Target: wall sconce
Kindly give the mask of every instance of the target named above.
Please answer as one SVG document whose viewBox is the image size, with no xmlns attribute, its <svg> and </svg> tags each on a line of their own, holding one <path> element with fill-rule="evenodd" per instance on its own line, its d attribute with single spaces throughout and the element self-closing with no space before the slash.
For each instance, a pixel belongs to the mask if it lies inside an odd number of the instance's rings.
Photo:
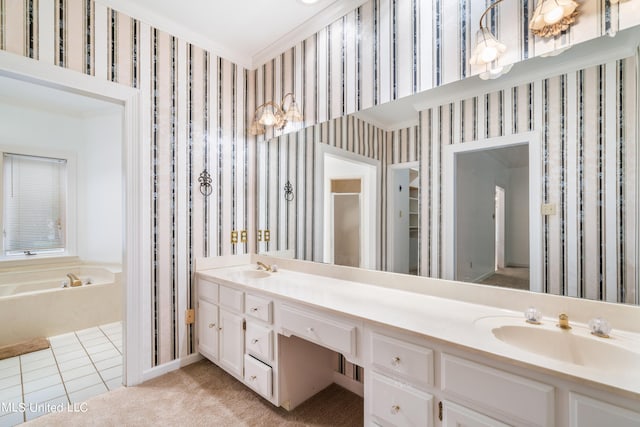
<svg viewBox="0 0 640 427">
<path fill-rule="evenodd" d="M 300 122 L 304 120 L 296 102 L 293 93 L 287 93 L 283 98 L 280 106 L 272 101 L 269 101 L 259 106 L 255 111 L 253 120 L 249 128 L 249 134 L 254 136 L 266 133 L 265 126 L 272 126 L 279 131 L 284 128 L 288 122 Z M 285 102 L 288 96 L 292 98 L 287 108 L 285 108 Z"/>
<path fill-rule="evenodd" d="M 198 181 L 200 184 L 200 191 L 202 195 L 207 196 L 211 195 L 212 193 L 212 180 L 207 170 L 203 170 L 199 176 Z"/>
<path fill-rule="evenodd" d="M 290 201 L 292 201 L 294 198 L 293 187 L 289 180 L 287 182 L 284 187 L 284 196 L 285 200 Z"/>
<path fill-rule="evenodd" d="M 541 0 L 536 7 L 529 25 L 531 32 L 540 37 L 552 37 L 557 35 L 566 30 L 570 25 L 574 23 L 578 13 L 577 9 L 579 5 L 575 0 Z"/>
<path fill-rule="evenodd" d="M 488 12 L 504 0 L 497 0 L 488 7 L 483 13 L 480 18 L 479 25 L 479 29 L 476 35 L 476 44 L 472 52 L 472 55 L 469 61 L 471 65 L 485 65 L 487 70 L 478 76 L 484 80 L 497 78 L 505 74 L 510 71 L 512 64 L 505 66 L 498 65 L 495 61 L 506 51 L 506 46 L 499 41 L 484 24 L 485 19 Z"/>
</svg>

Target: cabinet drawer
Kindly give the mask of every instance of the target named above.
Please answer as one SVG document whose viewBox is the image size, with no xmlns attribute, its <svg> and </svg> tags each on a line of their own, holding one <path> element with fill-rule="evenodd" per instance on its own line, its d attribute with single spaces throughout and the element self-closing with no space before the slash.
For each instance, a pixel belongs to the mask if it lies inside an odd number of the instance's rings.
<svg viewBox="0 0 640 427">
<path fill-rule="evenodd" d="M 268 323 L 272 323 L 272 308 L 273 304 L 271 300 L 263 297 L 255 296 L 257 295 L 246 294 L 245 299 L 245 313 L 250 316 Z"/>
<path fill-rule="evenodd" d="M 243 293 L 242 291 L 224 286 L 220 286 L 219 291 L 219 295 L 220 305 L 238 312 L 243 312 Z"/>
<path fill-rule="evenodd" d="M 443 427 L 456 427 L 463 426 L 486 427 L 509 427 L 509 426 L 485 415 L 448 401 L 443 401 Z"/>
<path fill-rule="evenodd" d="M 412 387 L 395 381 L 373 371 L 371 386 L 372 387 L 370 408 L 371 414 L 378 422 L 384 425 L 403 426 L 429 426 L 433 425 L 433 396 L 415 389 Z"/>
<path fill-rule="evenodd" d="M 300 310 L 285 306 L 283 306 L 280 313 L 280 318 L 282 329 L 285 330 L 285 335 L 295 335 L 299 337 L 319 344 L 325 347 L 332 349 L 345 355 L 356 356 L 356 326 L 351 324 L 336 320 L 323 314 L 304 312 Z"/>
<path fill-rule="evenodd" d="M 273 331 L 269 328 L 251 322 L 247 322 L 246 326 L 245 343 L 245 350 L 258 358 L 267 361 L 273 361 Z"/>
<path fill-rule="evenodd" d="M 523 424 L 542 426 L 553 426 L 554 414 L 554 387 L 508 373 L 447 354 L 442 354 L 442 390 L 503 415 L 509 416 Z"/>
<path fill-rule="evenodd" d="M 272 368 L 249 355 L 245 354 L 244 359 L 245 368 L 244 379 L 245 383 L 251 388 L 266 398 L 271 398 L 272 394 Z"/>
<path fill-rule="evenodd" d="M 433 386 L 433 351 L 429 349 L 410 343 L 375 333 L 372 333 L 372 362 L 375 367 L 393 374 L 395 376 L 400 376 L 421 387 Z"/>
<path fill-rule="evenodd" d="M 198 296 L 204 299 L 217 305 L 218 301 L 218 293 L 219 285 L 211 281 L 202 278 L 198 278 Z"/>
</svg>

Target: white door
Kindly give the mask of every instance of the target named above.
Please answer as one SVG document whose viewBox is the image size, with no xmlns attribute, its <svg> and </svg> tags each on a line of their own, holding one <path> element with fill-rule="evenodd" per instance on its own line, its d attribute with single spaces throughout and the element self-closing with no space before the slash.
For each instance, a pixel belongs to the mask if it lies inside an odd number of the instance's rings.
<svg viewBox="0 0 640 427">
<path fill-rule="evenodd" d="M 244 336 L 243 325 L 243 319 L 241 315 L 233 313 L 221 308 L 219 312 L 220 326 L 220 364 L 231 373 L 242 377 L 243 371 Z"/>
<path fill-rule="evenodd" d="M 210 302 L 200 299 L 199 298 L 198 307 L 199 305 L 198 316 L 198 321 L 197 325 L 198 329 L 198 351 L 211 360 L 217 360 L 219 347 L 218 339 L 219 335 L 218 328 L 218 307 Z"/>
</svg>

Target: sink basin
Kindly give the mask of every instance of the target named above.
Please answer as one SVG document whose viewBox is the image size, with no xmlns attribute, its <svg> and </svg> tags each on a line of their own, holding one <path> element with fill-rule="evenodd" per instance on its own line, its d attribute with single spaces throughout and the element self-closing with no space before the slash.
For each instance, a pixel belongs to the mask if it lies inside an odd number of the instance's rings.
<svg viewBox="0 0 640 427">
<path fill-rule="evenodd" d="M 239 275 L 243 278 L 246 279 L 260 279 L 270 277 L 270 273 L 266 271 L 262 270 L 243 270 L 236 273 Z"/>
<path fill-rule="evenodd" d="M 493 335 L 500 341 L 523 350 L 560 361 L 582 366 L 612 371 L 628 371 L 640 365 L 640 354 L 614 344 L 615 337 L 610 341 L 592 336 L 588 331 L 575 328 L 569 331 L 565 331 L 553 326 L 505 325 L 491 329 Z"/>
</svg>

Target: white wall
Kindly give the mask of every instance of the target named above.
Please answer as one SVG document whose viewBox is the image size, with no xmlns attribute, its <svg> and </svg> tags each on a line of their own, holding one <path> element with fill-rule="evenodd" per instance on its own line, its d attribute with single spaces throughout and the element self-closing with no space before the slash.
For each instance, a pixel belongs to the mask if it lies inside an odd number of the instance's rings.
<svg viewBox="0 0 640 427">
<path fill-rule="evenodd" d="M 505 243 L 505 261 L 507 266 L 522 267 L 528 267 L 530 262 L 529 249 L 529 167 L 507 168 L 508 180 L 508 186 L 506 190 L 506 222 L 505 226 L 506 230 Z"/>
<path fill-rule="evenodd" d="M 79 182 L 79 206 L 80 218 L 79 249 L 83 259 L 105 262 L 122 263 L 123 208 L 122 173 L 121 163 L 122 117 L 119 111 L 111 113 L 84 119 L 83 124 L 83 145 L 81 149 L 81 155 L 84 161 L 79 164 L 79 175 L 83 177 Z"/>
<path fill-rule="evenodd" d="M 493 216 L 495 205 L 495 185 L 507 188 L 505 166 L 494 158 L 482 152 L 457 154 L 456 174 L 456 280 L 473 281 L 478 280 L 495 271 L 495 225 Z"/>
<path fill-rule="evenodd" d="M 0 101 L 0 145 L 7 146 L 30 147 L 71 152 L 75 153 L 77 168 L 76 179 L 77 205 L 77 255 L 86 260 L 120 263 L 122 259 L 122 197 L 121 146 L 122 137 L 121 116 L 120 112 L 112 112 L 90 118 L 57 113 L 26 106 L 9 105 Z"/>
</svg>

